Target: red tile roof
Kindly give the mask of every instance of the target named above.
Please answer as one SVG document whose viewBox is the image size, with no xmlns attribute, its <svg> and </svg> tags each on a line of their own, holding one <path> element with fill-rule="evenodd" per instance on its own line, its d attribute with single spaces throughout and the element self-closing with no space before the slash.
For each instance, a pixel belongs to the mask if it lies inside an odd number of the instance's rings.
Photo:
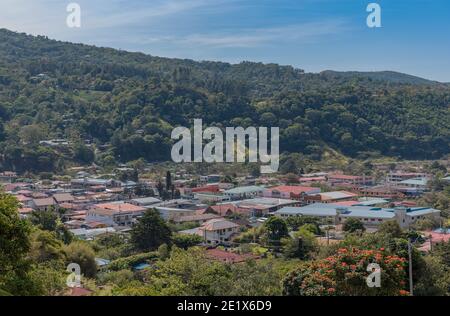
<svg viewBox="0 0 450 316">
<path fill-rule="evenodd" d="M 340 201 L 338 202 L 333 203 L 334 205 L 347 206 L 352 206 L 361 202 L 357 201 Z"/>
<path fill-rule="evenodd" d="M 104 209 L 106 210 L 120 212 L 118 211 L 125 212 L 142 212 L 146 210 L 146 208 L 138 206 L 128 203 L 103 203 L 95 205 L 95 208 Z"/>
<path fill-rule="evenodd" d="M 193 188 L 192 189 L 191 191 L 194 193 L 197 192 L 212 192 L 214 193 L 219 192 L 219 186 L 217 185 L 209 185 L 205 186 Z"/>
</svg>

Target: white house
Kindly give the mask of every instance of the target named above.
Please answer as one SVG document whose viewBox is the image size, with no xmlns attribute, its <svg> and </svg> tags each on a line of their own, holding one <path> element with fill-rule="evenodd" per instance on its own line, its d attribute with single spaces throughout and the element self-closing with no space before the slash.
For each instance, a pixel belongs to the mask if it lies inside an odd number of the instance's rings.
<svg viewBox="0 0 450 316">
<path fill-rule="evenodd" d="M 201 236 L 203 239 L 205 244 L 211 245 L 226 244 L 230 243 L 231 237 L 239 232 L 239 225 L 227 220 L 220 218 L 215 218 L 217 219 L 212 219 L 206 222 L 200 227 L 188 230 L 182 231 L 179 233 L 188 234 L 195 234 Z"/>
</svg>

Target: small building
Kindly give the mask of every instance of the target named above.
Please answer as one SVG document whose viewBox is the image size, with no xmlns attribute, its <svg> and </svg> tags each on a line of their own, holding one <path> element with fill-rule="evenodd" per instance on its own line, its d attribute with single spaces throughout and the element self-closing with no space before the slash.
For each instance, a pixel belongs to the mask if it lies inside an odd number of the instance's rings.
<svg viewBox="0 0 450 316">
<path fill-rule="evenodd" d="M 392 183 L 396 183 L 407 180 L 417 178 L 421 178 L 426 176 L 426 174 L 425 173 L 411 172 L 390 172 L 388 175 L 388 182 Z"/>
<path fill-rule="evenodd" d="M 366 226 L 376 226 L 386 221 L 392 220 L 396 220 L 402 228 L 406 228 L 420 219 L 425 218 L 439 219 L 440 215 L 440 211 L 432 208 L 412 208 L 398 207 L 393 209 L 362 206 L 353 206 L 345 207 L 333 204 L 317 203 L 301 207 L 285 207 L 276 212 L 275 215 L 284 218 L 292 216 L 309 216 L 322 218 L 332 222 L 336 225 L 343 224 L 347 218 L 357 218 Z"/>
<path fill-rule="evenodd" d="M 243 187 L 238 187 L 224 191 L 224 195 L 228 197 L 232 200 L 238 200 L 252 198 L 261 195 L 264 190 L 265 189 L 259 186 L 245 186 Z"/>
<path fill-rule="evenodd" d="M 333 186 L 345 185 L 364 186 L 369 186 L 373 184 L 373 179 L 372 177 L 363 175 L 364 176 L 359 176 L 340 174 L 329 174 L 328 177 L 328 183 Z"/>
<path fill-rule="evenodd" d="M 172 207 L 159 206 L 155 206 L 155 208 L 160 214 L 162 218 L 166 221 L 174 221 L 181 217 L 190 216 L 197 214 L 195 209 L 187 209 Z"/>
<path fill-rule="evenodd" d="M 156 204 L 161 203 L 161 200 L 154 197 L 145 197 L 143 198 L 136 198 L 129 201 L 132 204 L 138 206 L 145 207 L 149 208 Z"/>
<path fill-rule="evenodd" d="M 108 226 L 132 226 L 137 218 L 143 215 L 147 208 L 123 202 L 114 202 L 110 203 L 104 203 L 95 205 L 90 209 L 86 213 L 86 222 L 99 222 L 103 223 Z"/>
<path fill-rule="evenodd" d="M 270 188 L 265 189 L 263 193 L 264 197 L 274 198 L 293 199 L 300 200 L 305 193 L 306 195 L 317 194 L 321 192 L 321 189 L 317 187 L 297 186 L 291 186 L 285 185 L 283 186 L 278 186 Z"/>
<path fill-rule="evenodd" d="M 72 234 L 78 238 L 85 240 L 91 240 L 98 236 L 109 233 L 116 233 L 115 229 L 111 227 L 106 227 L 104 228 L 100 228 L 88 229 L 84 228 L 72 229 L 69 230 Z"/>
<path fill-rule="evenodd" d="M 217 219 L 212 219 L 206 222 L 201 226 L 190 230 L 181 231 L 178 233 L 185 234 L 193 234 L 198 235 L 202 237 L 205 244 L 210 245 L 217 245 L 222 244 L 226 245 L 230 244 L 232 236 L 238 233 L 240 226 L 237 224 L 222 218 L 215 218 Z"/>
<path fill-rule="evenodd" d="M 10 183 L 14 182 L 17 178 L 17 174 L 15 172 L 9 171 L 5 171 L 0 173 L 0 183 Z"/>
<path fill-rule="evenodd" d="M 257 197 L 257 198 L 221 203 L 214 206 L 211 206 L 208 210 L 221 216 L 230 216 L 233 214 L 237 214 L 242 215 L 248 217 L 258 217 L 265 216 L 283 207 L 288 206 L 294 206 L 299 205 L 299 201 L 295 200 L 274 198 L 261 197 Z"/>
<path fill-rule="evenodd" d="M 361 196 L 368 197 L 378 198 L 395 199 L 401 199 L 405 197 L 406 196 L 403 192 L 399 191 L 396 187 L 392 186 L 386 186 L 380 185 L 382 186 L 366 187 L 361 187 L 358 191 Z"/>
<path fill-rule="evenodd" d="M 37 211 L 47 211 L 53 208 L 56 209 L 58 205 L 57 205 L 56 201 L 52 198 L 42 198 L 38 199 L 33 199 L 30 204 L 33 209 Z"/>
<path fill-rule="evenodd" d="M 307 195 L 303 196 L 303 200 L 305 204 L 320 203 L 331 203 L 343 201 L 348 201 L 353 200 L 359 195 L 354 193 L 346 191 L 335 191 L 331 192 L 328 192 L 320 193 L 312 195 Z"/>
<path fill-rule="evenodd" d="M 427 189 L 427 185 L 429 181 L 427 178 L 414 178 L 412 179 L 404 180 L 397 183 L 396 186 L 398 190 L 406 194 L 407 195 L 419 195 L 426 191 Z"/>
<path fill-rule="evenodd" d="M 67 203 L 71 203 L 75 200 L 73 196 L 71 194 L 67 193 L 56 193 L 58 194 L 54 194 L 53 197 L 57 204 Z"/>
<path fill-rule="evenodd" d="M 208 193 L 204 192 L 194 193 L 194 199 L 197 200 L 202 203 L 216 203 L 220 202 L 229 201 L 230 199 L 229 197 L 221 194 Z"/>
<path fill-rule="evenodd" d="M 196 223 L 196 224 L 200 225 L 212 219 L 220 218 L 220 216 L 215 214 L 205 213 L 206 214 L 202 214 L 183 216 L 179 217 L 173 220 L 175 223 L 180 224 L 188 222 Z"/>
</svg>

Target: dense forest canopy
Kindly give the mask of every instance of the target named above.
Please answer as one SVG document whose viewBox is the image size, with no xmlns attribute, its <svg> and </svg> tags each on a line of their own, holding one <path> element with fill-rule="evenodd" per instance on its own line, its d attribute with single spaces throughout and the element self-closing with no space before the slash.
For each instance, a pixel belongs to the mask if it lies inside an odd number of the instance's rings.
<svg viewBox="0 0 450 316">
<path fill-rule="evenodd" d="M 35 37 L 0 29 L 0 169 L 37 172 L 62 170 L 67 164 L 96 162 L 101 164 L 134 160 L 142 157 L 149 161 L 170 160 L 171 132 L 176 125 L 191 126 L 194 118 L 202 118 L 205 125 L 224 126 L 280 126 L 280 152 L 299 152 L 313 159 L 320 159 L 325 148 L 330 148 L 350 157 L 392 156 L 407 159 L 435 159 L 450 153 L 450 85 L 392 72 L 364 73 L 327 71 L 320 73 L 310 73 L 288 66 L 247 62 L 236 64 L 163 58 L 112 49 L 54 41 L 42 36 Z M 41 141 L 50 139 L 65 139 L 70 141 L 70 147 L 63 149 L 44 146 Z M 86 146 L 87 139 L 92 145 Z"/>
</svg>

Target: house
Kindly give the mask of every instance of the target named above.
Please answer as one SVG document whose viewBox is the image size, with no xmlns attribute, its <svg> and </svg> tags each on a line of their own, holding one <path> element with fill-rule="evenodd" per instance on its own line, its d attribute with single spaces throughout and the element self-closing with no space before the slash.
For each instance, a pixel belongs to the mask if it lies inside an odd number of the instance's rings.
<svg viewBox="0 0 450 316">
<path fill-rule="evenodd" d="M 216 203 L 221 202 L 228 201 L 231 199 L 227 196 L 225 196 L 221 194 L 208 193 L 204 192 L 194 193 L 194 199 L 199 201 L 202 203 Z"/>
<path fill-rule="evenodd" d="M 209 245 L 230 244 L 232 236 L 238 233 L 240 226 L 232 222 L 222 218 L 215 218 L 217 219 L 212 219 L 206 222 L 201 226 L 197 228 L 192 229 L 178 232 L 184 234 L 193 234 L 201 236 L 203 239 L 204 243 Z"/>
<path fill-rule="evenodd" d="M 317 194 L 321 192 L 321 189 L 317 187 L 297 186 L 291 186 L 286 185 L 282 186 L 278 186 L 266 189 L 262 192 L 264 197 L 277 198 L 292 199 L 301 200 L 302 195 L 306 195 Z"/>
<path fill-rule="evenodd" d="M 165 201 L 154 206 L 154 207 L 160 214 L 163 219 L 167 221 L 174 220 L 180 217 L 187 216 L 195 215 L 198 210 L 207 207 L 199 206 L 190 200 L 182 199 L 177 199 L 173 200 Z"/>
<path fill-rule="evenodd" d="M 99 222 L 104 224 L 107 226 L 132 226 L 137 218 L 143 215 L 147 208 L 123 202 L 114 202 L 110 203 L 106 203 L 98 204 L 94 205 L 91 209 L 87 210 L 86 215 L 86 222 Z"/>
<path fill-rule="evenodd" d="M 390 172 L 388 175 L 388 182 L 393 183 L 397 183 L 402 181 L 411 179 L 418 178 L 426 177 L 426 174 L 424 173 L 410 172 Z"/>
<path fill-rule="evenodd" d="M 423 193 L 423 192 L 427 190 L 427 185 L 429 180 L 426 178 L 414 178 L 410 179 L 401 181 L 396 184 L 397 189 L 407 195 L 419 195 Z"/>
<path fill-rule="evenodd" d="M 107 228 L 102 228 L 88 229 L 84 228 L 74 229 L 69 229 L 69 230 L 72 234 L 78 238 L 85 240 L 91 240 L 100 235 L 111 233 L 116 233 L 115 229 L 111 227 L 105 227 Z"/>
<path fill-rule="evenodd" d="M 24 218 L 25 218 L 33 212 L 33 209 L 28 207 L 22 207 L 18 209 L 18 211 L 21 217 Z"/>
<path fill-rule="evenodd" d="M 232 214 L 239 214 L 239 207 L 234 204 L 230 203 L 221 203 L 216 205 L 208 207 L 206 211 L 206 213 L 211 213 L 216 214 L 222 217 L 234 215 Z"/>
<path fill-rule="evenodd" d="M 406 195 L 402 192 L 400 192 L 397 188 L 387 185 L 389 186 L 383 186 L 365 187 L 359 188 L 358 192 L 361 196 L 379 198 L 396 199 L 400 199 L 405 197 Z"/>
<path fill-rule="evenodd" d="M 88 188 L 91 190 L 95 187 L 105 188 L 108 187 L 116 187 L 120 185 L 117 181 L 110 179 L 85 178 L 76 178 L 78 179 L 73 179 L 71 180 L 71 184 L 72 188 Z"/>
<path fill-rule="evenodd" d="M 237 200 L 255 197 L 261 195 L 264 190 L 265 189 L 259 186 L 244 186 L 242 187 L 238 187 L 224 191 L 224 195 L 228 197 L 232 200 Z"/>
<path fill-rule="evenodd" d="M 450 229 L 444 229 L 440 228 L 430 232 L 431 231 L 421 232 L 422 236 L 426 237 L 427 239 L 422 245 L 419 249 L 420 251 L 425 252 L 430 252 L 432 249 L 433 245 L 441 243 L 446 243 L 450 242 Z"/>
<path fill-rule="evenodd" d="M 73 196 L 71 194 L 67 193 L 57 193 L 59 194 L 54 194 L 53 197 L 57 204 L 67 203 L 71 203 L 75 200 Z"/>
<path fill-rule="evenodd" d="M 440 218 L 440 211 L 430 208 L 412 208 L 398 207 L 393 209 L 364 206 L 352 206 L 344 207 L 329 203 L 317 203 L 301 207 L 285 207 L 276 212 L 275 215 L 282 218 L 293 216 L 309 216 L 322 218 L 336 225 L 343 224 L 347 218 L 358 218 L 366 226 L 376 226 L 386 221 L 396 220 L 402 228 L 406 228 L 418 220 L 424 218 Z"/>
<path fill-rule="evenodd" d="M 153 197 L 146 197 L 144 198 L 136 198 L 129 201 L 131 204 L 143 207 L 150 208 L 154 205 L 161 202 L 162 201 L 158 199 Z"/>
<path fill-rule="evenodd" d="M 16 195 L 15 196 L 17 200 L 18 200 L 20 204 L 25 206 L 30 207 L 32 204 L 33 199 L 30 197 L 20 194 Z"/>
<path fill-rule="evenodd" d="M 227 202 L 218 204 L 209 208 L 209 211 L 217 214 L 221 216 L 229 216 L 233 214 L 238 214 L 243 215 L 247 217 L 259 217 L 267 215 L 285 206 L 291 206 L 298 205 L 299 201 L 287 199 L 272 198 L 262 197 L 257 198 L 249 199 L 238 201 Z"/>
<path fill-rule="evenodd" d="M 200 192 L 204 193 L 205 192 L 213 193 L 217 193 L 221 190 L 220 189 L 218 184 L 214 184 L 212 185 L 207 185 L 194 188 L 192 188 L 189 190 L 193 193 L 197 193 Z M 186 194 L 186 191 L 185 192 Z"/>
<path fill-rule="evenodd" d="M 2 182 L 7 183 L 11 183 L 17 179 L 17 174 L 14 172 L 9 171 L 5 171 L 0 173 L 0 183 Z"/>
<path fill-rule="evenodd" d="M 174 207 L 156 206 L 155 205 L 155 209 L 159 212 L 161 216 L 165 221 L 169 221 L 172 220 L 174 221 L 181 217 L 190 216 L 195 215 L 196 211 L 195 209 L 186 209 Z"/>
<path fill-rule="evenodd" d="M 322 176 L 318 177 L 307 177 L 303 176 L 299 178 L 299 180 L 300 184 L 307 185 L 309 185 L 315 183 L 323 183 L 327 181 L 326 177 Z"/>
<path fill-rule="evenodd" d="M 173 220 L 175 223 L 179 224 L 189 222 L 195 223 L 199 225 L 200 225 L 212 219 L 220 218 L 220 216 L 215 214 L 206 213 L 204 214 L 200 214 L 184 216 L 179 217 Z"/>
<path fill-rule="evenodd" d="M 368 176 L 362 175 L 364 176 L 359 176 L 340 174 L 329 174 L 328 177 L 328 183 L 332 186 L 346 185 L 363 186 L 369 186 L 373 184 L 373 178 Z"/>
<path fill-rule="evenodd" d="M 332 203 L 342 201 L 346 201 L 353 200 L 359 195 L 354 193 L 346 191 L 334 191 L 332 192 L 327 192 L 310 195 L 303 196 L 302 200 L 306 203 L 304 204 L 321 203 Z"/>
<path fill-rule="evenodd" d="M 202 237 L 203 237 L 207 244 L 217 244 L 226 243 L 230 242 L 232 235 L 239 233 L 239 225 L 224 219 L 219 218 L 215 219 L 212 219 L 204 223 L 199 229 Z"/>
<path fill-rule="evenodd" d="M 31 208 L 38 211 L 47 211 L 53 208 L 56 209 L 57 209 L 58 206 L 56 202 L 53 198 L 41 198 L 37 199 L 33 199 L 30 204 Z"/>
</svg>

